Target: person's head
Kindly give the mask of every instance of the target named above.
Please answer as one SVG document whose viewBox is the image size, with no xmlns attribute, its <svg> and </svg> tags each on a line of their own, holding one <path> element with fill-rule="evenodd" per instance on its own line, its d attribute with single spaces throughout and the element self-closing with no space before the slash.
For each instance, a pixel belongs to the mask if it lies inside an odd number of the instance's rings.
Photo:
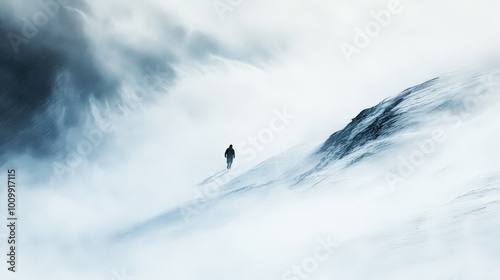
<svg viewBox="0 0 500 280">
<path fill-rule="evenodd" d="M 234 146 L 231 144 L 230 143 L 229 148 L 232 148 Z"/>
</svg>

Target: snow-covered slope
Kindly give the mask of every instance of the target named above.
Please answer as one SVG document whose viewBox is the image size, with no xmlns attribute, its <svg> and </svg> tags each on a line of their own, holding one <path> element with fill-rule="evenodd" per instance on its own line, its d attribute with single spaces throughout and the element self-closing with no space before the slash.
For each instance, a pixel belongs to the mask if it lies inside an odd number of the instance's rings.
<svg viewBox="0 0 500 280">
<path fill-rule="evenodd" d="M 381 172 L 386 171 L 382 176 L 393 189 L 396 182 L 404 181 L 404 174 L 397 174 L 386 169 L 394 166 L 383 166 L 381 171 L 377 167 L 383 157 L 385 164 L 399 164 L 386 159 L 399 159 L 399 153 L 407 149 L 417 148 L 416 155 L 407 161 L 411 167 L 413 161 L 422 161 L 439 153 L 435 146 L 447 141 L 448 132 L 456 130 L 465 123 L 483 114 L 497 98 L 496 88 L 500 74 L 497 70 L 483 73 L 451 74 L 430 80 L 420 85 L 406 89 L 401 93 L 359 113 L 344 129 L 334 133 L 323 143 L 316 148 L 317 143 L 305 144 L 266 161 L 239 177 L 232 179 L 232 174 L 222 171 L 203 181 L 197 188 L 204 194 L 203 188 L 208 189 L 210 193 L 199 198 L 202 202 L 218 200 L 251 191 L 265 192 L 277 186 L 292 188 L 309 188 L 323 182 L 350 180 L 368 182 L 375 178 L 380 179 Z M 195 202 L 191 201 L 184 205 L 168 211 L 163 215 L 145 223 L 150 224 L 173 222 L 185 217 L 182 210 Z M 358 172 L 358 165 L 364 165 L 377 172 L 368 173 Z M 145 229 L 145 225 L 139 225 L 138 228 Z M 418 146 L 420 140 L 422 148 Z M 419 156 L 420 149 L 423 155 Z"/>
<path fill-rule="evenodd" d="M 498 93 L 499 70 L 480 73 L 456 73 L 437 78 L 411 88 L 360 113 L 343 129 L 331 135 L 325 142 L 304 144 L 262 163 L 240 176 L 232 179 L 232 173 L 222 171 L 193 187 L 196 195 L 193 199 L 154 218 L 122 230 L 112 238 L 113 242 L 130 244 L 132 252 L 156 252 L 154 261 L 141 262 L 136 271 L 155 271 L 150 273 L 139 273 L 141 279 L 162 279 L 160 275 L 176 275 L 176 279 L 498 279 L 500 254 L 500 224 L 496 222 L 500 213 L 500 178 L 498 144 L 500 140 L 497 123 L 499 110 Z M 190 259 L 178 259 L 187 251 Z M 169 263 L 168 267 L 158 267 L 159 263 Z"/>
</svg>

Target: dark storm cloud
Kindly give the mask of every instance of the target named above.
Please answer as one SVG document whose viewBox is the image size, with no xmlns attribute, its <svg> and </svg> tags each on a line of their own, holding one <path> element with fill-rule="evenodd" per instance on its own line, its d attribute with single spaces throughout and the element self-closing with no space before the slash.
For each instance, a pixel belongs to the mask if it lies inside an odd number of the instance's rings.
<svg viewBox="0 0 500 280">
<path fill-rule="evenodd" d="M 159 69 L 164 80 L 171 82 L 175 80 L 175 72 L 171 65 L 181 63 L 180 58 L 202 61 L 211 55 L 215 55 L 232 59 L 252 61 L 256 57 L 264 58 L 268 56 L 264 48 L 258 48 L 253 44 L 251 49 L 237 50 L 225 48 L 215 39 L 197 31 L 189 31 L 170 20 L 167 16 L 152 9 L 147 25 L 153 28 L 159 28 L 158 39 L 165 44 L 155 49 L 127 46 L 119 36 L 130 36 L 106 34 L 104 47 L 120 59 L 122 73 L 111 73 L 103 66 L 105 62 L 96 60 L 95 52 L 100 52 L 90 47 L 89 34 L 85 34 L 81 12 L 92 20 L 92 11 L 82 2 L 74 0 L 32 0 L 28 1 L 2 0 L 0 19 L 0 165 L 4 164 L 9 154 L 26 154 L 36 156 L 53 156 L 60 153 L 66 143 L 58 143 L 69 129 L 80 126 L 89 117 L 88 102 L 91 97 L 95 97 L 98 101 L 108 100 L 116 96 L 124 79 L 123 74 L 134 83 L 141 83 L 146 75 Z M 117 9 L 116 13 L 134 13 Z M 101 26 L 104 31 L 109 26 Z"/>
<path fill-rule="evenodd" d="M 52 153 L 52 144 L 64 128 L 78 125 L 79 106 L 86 101 L 90 93 L 100 97 L 115 90 L 116 83 L 99 70 L 87 49 L 88 45 L 78 16 L 55 1 L 43 1 L 43 3 L 52 3 L 52 6 L 43 6 L 37 1 L 25 2 L 22 12 L 13 8 L 14 2 L 4 1 L 0 29 L 0 120 L 0 163 L 4 162 L 6 153 L 26 152 L 38 156 Z M 47 110 L 54 100 L 55 90 L 61 90 L 66 93 L 58 96 L 58 104 L 64 105 L 66 113 L 62 122 Z M 79 2 L 69 3 L 81 9 L 86 8 Z M 62 82 L 67 88 L 60 88 Z"/>
</svg>

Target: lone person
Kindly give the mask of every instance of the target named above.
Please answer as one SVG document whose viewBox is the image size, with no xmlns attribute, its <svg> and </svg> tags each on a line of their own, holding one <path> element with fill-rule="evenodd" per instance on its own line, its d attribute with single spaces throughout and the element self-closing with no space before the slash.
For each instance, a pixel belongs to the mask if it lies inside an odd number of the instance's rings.
<svg viewBox="0 0 500 280">
<path fill-rule="evenodd" d="M 231 167 L 233 160 L 235 157 L 235 152 L 233 148 L 233 145 L 229 145 L 229 148 L 227 148 L 224 155 L 227 161 L 227 168 L 228 170 L 232 168 Z"/>
</svg>

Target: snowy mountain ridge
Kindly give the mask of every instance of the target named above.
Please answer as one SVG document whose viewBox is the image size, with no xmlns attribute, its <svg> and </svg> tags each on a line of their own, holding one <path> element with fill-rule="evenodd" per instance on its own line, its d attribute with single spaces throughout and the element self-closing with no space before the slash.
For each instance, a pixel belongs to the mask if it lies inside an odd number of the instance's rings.
<svg viewBox="0 0 500 280">
<path fill-rule="evenodd" d="M 231 172 L 219 172 L 194 187 L 198 195 L 192 200 L 148 220 L 123 230 L 113 237 L 114 242 L 130 241 L 141 249 L 145 241 L 168 247 L 170 262 L 176 251 L 190 248 L 193 258 L 200 259 L 216 251 L 232 258 L 221 257 L 227 267 L 234 267 L 239 275 L 248 275 L 248 279 L 332 279 L 410 279 L 497 279 L 500 247 L 497 237 L 500 227 L 494 221 L 500 213 L 500 161 L 494 152 L 499 142 L 496 122 L 500 108 L 498 98 L 500 71 L 490 71 L 482 73 L 450 74 L 418 85 L 361 112 L 343 130 L 333 133 L 323 144 L 307 143 L 265 161 L 238 177 L 231 179 Z M 328 257 L 319 259 L 309 256 L 313 240 L 327 240 L 336 246 L 328 250 Z M 213 276 L 220 279 L 232 275 L 230 271 L 207 268 Z M 258 251 L 263 258 L 247 260 L 248 266 L 242 266 L 240 261 Z M 210 244 L 198 243 L 209 238 Z M 259 232 L 255 235 L 246 235 L 247 232 Z"/>
<path fill-rule="evenodd" d="M 302 185 L 315 185 L 329 177 L 338 176 L 347 168 L 374 155 L 379 155 L 391 150 L 397 145 L 406 145 L 417 140 L 428 130 L 434 127 L 455 126 L 466 118 L 470 118 L 479 113 L 487 105 L 488 99 L 492 99 L 500 76 L 500 70 L 483 73 L 451 74 L 430 80 L 414 87 L 409 88 L 394 97 L 386 99 L 377 105 L 362 111 L 343 129 L 334 133 L 318 148 L 311 153 L 309 145 L 304 145 L 265 161 L 244 174 L 218 186 L 217 195 L 205 198 L 205 200 L 219 200 L 253 190 L 285 184 L 295 187 Z M 184 220 L 186 205 L 166 211 L 163 215 L 153 219 L 145 224 L 167 223 Z M 304 163 L 300 166 L 282 164 L 291 160 Z M 218 178 L 204 180 L 203 185 L 208 185 Z M 146 225 L 139 225 L 143 230 Z M 188 201 L 187 206 L 194 203 Z"/>
</svg>

